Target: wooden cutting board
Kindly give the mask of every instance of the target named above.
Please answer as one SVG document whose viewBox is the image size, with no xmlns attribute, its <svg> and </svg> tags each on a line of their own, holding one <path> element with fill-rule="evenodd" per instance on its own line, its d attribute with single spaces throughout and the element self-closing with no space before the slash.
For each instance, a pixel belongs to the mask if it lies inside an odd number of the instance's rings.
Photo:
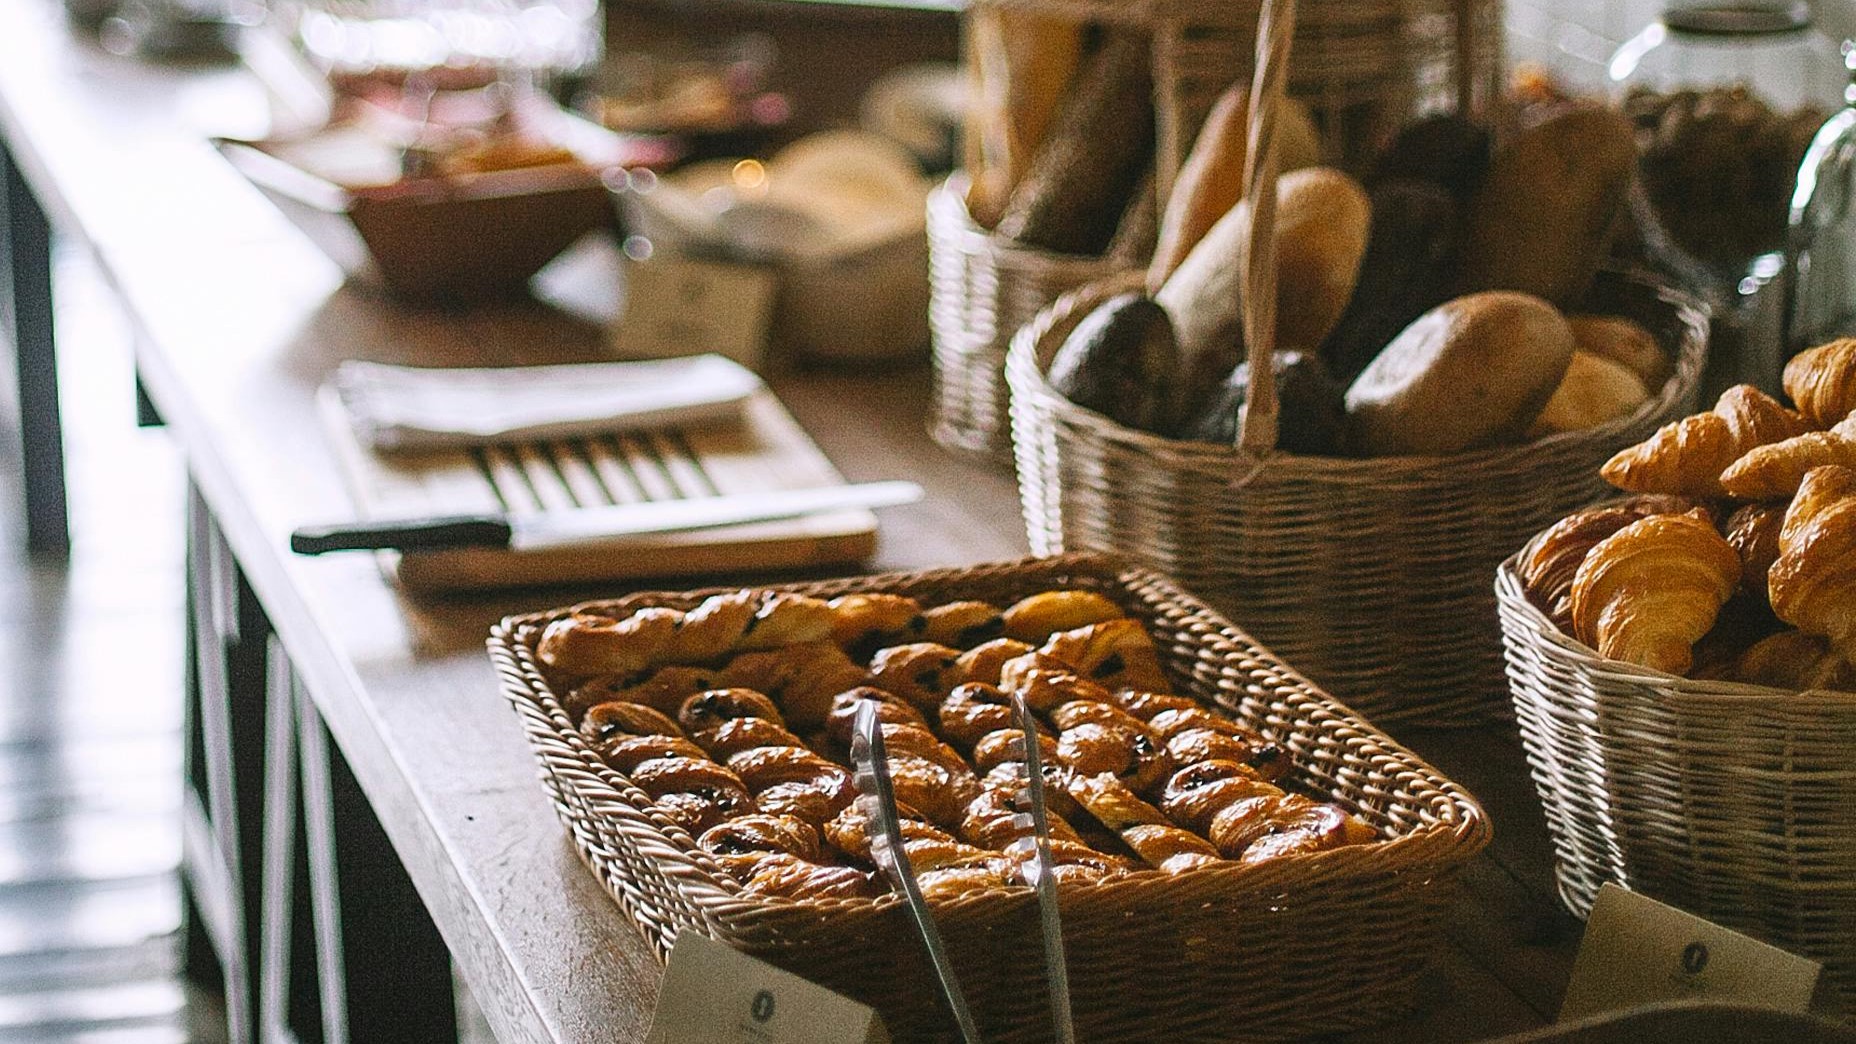
<svg viewBox="0 0 1856 1044">
<path fill-rule="evenodd" d="M 479 447 L 379 454 L 359 441 L 338 398 L 326 388 L 322 395 L 323 418 L 362 518 L 394 518 L 504 511 L 516 516 L 591 506 L 666 500 L 845 484 L 841 476 L 772 393 L 763 389 L 746 402 L 740 423 L 617 433 L 588 438 L 493 444 Z M 850 564 L 866 560 L 875 550 L 877 519 L 871 511 L 859 509 L 708 529 L 634 536 L 615 541 L 529 551 L 482 549 L 382 554 L 383 567 L 409 589 L 453 591 Z"/>
</svg>

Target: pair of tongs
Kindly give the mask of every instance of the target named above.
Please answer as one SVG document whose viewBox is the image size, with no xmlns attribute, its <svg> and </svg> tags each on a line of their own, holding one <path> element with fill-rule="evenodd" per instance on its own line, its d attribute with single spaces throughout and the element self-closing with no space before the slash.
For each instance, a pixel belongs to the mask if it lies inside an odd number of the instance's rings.
<svg viewBox="0 0 1856 1044">
<path fill-rule="evenodd" d="M 981 1044 L 977 1028 L 937 927 L 917 883 L 904 844 L 877 702 L 867 699 L 860 704 L 854 719 L 851 751 L 860 809 L 864 812 L 872 845 L 872 860 L 904 898 L 936 974 L 944 1000 L 966 1044 Z M 1023 789 L 1015 796 L 1017 837 L 1012 846 L 1024 881 L 1034 889 L 1039 903 L 1046 971 L 1057 1044 L 1076 1044 L 1053 863 L 1036 719 L 1020 695 L 1012 695 L 1012 706 L 1023 749 Z"/>
</svg>

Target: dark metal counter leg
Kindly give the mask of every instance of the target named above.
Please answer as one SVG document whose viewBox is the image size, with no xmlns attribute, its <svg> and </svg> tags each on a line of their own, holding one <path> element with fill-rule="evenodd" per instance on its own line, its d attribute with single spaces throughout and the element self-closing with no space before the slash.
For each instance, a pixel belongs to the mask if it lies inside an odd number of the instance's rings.
<svg viewBox="0 0 1856 1044">
<path fill-rule="evenodd" d="M 59 404 L 53 321 L 50 228 L 44 212 L 5 145 L 0 140 L 0 167 L 4 176 L 5 216 L 8 243 L 6 271 L 17 381 L 19 422 L 28 550 L 37 555 L 64 556 L 69 548 L 61 411 Z"/>
</svg>

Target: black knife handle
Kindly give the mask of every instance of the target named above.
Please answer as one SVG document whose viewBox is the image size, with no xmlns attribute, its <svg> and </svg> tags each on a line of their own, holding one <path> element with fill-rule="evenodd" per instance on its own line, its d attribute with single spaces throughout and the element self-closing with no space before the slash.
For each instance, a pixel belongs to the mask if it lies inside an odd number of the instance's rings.
<svg viewBox="0 0 1856 1044">
<path fill-rule="evenodd" d="M 300 528 L 291 534 L 290 545 L 293 552 L 303 555 L 318 555 L 331 552 L 388 550 L 421 551 L 473 548 L 507 548 L 511 542 L 512 528 L 506 519 L 495 516 L 468 515 L 412 520 L 395 520 L 372 523 L 364 521 Z"/>
</svg>

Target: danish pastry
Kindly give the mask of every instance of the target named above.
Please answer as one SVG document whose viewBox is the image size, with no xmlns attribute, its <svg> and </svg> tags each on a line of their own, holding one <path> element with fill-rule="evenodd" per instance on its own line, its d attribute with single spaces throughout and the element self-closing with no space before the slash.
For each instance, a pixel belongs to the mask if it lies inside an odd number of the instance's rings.
<svg viewBox="0 0 1856 1044">
<path fill-rule="evenodd" d="M 1057 632 L 1070 630 L 1121 617 L 1125 615 L 1114 602 L 1100 594 L 1084 591 L 1048 591 L 1027 597 L 1007 608 L 1004 613 L 1004 636 L 1028 643 L 1041 643 Z"/>
<path fill-rule="evenodd" d="M 628 736 L 680 736 L 681 732 L 675 723 L 661 713 L 641 704 L 617 702 L 606 702 L 590 709 L 582 721 L 580 731 L 591 743 L 598 744 Z"/>
</svg>

